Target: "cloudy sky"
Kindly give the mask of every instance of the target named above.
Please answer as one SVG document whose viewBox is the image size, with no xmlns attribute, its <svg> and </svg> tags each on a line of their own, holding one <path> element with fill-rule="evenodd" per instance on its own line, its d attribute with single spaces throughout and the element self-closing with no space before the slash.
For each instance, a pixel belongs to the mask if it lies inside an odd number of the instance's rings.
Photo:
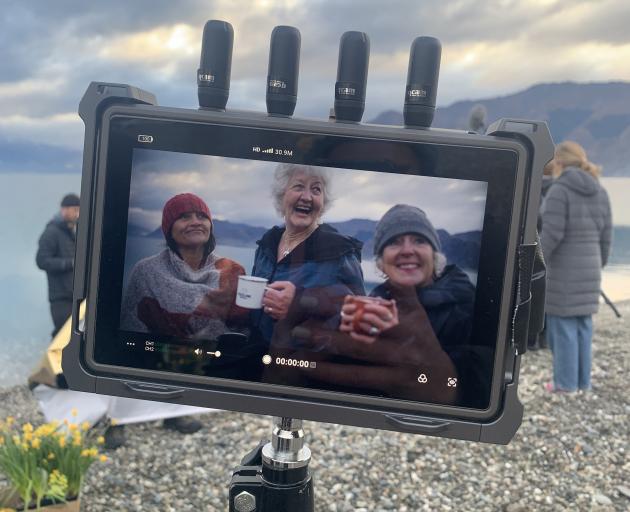
<svg viewBox="0 0 630 512">
<path fill-rule="evenodd" d="M 229 107 L 264 110 L 269 37 L 274 25 L 291 24 L 302 32 L 302 52 L 297 115 L 324 118 L 332 104 L 339 39 L 343 31 L 357 30 L 366 32 L 372 40 L 365 119 L 369 120 L 385 109 L 401 109 L 410 44 L 417 35 L 436 35 L 443 43 L 438 105 L 447 105 L 462 99 L 477 99 L 516 92 L 538 82 L 630 80 L 630 34 L 627 28 L 630 17 L 630 3 L 625 0 L 433 0 L 383 1 L 283 0 L 275 1 L 195 0 L 171 2 L 152 0 L 113 0 L 95 3 L 64 0 L 4 0 L 0 20 L 0 150 L 28 153 L 31 143 L 49 145 L 62 155 L 65 150 L 79 151 L 82 146 L 83 127 L 75 112 L 81 96 L 90 81 L 126 82 L 154 92 L 162 105 L 197 107 L 195 76 L 199 61 L 202 28 L 207 19 L 223 19 L 233 24 L 235 37 Z"/>
<path fill-rule="evenodd" d="M 269 162 L 136 149 L 134 155 L 131 189 L 129 222 L 152 231 L 160 225 L 163 205 L 172 196 L 179 193 L 193 191 L 207 202 L 214 218 L 264 227 L 283 223 L 272 206 L 271 187 L 276 164 Z M 452 233 L 482 229 L 487 186 L 484 182 L 406 175 L 397 175 L 342 169 L 330 169 L 326 171 L 330 177 L 330 192 L 334 200 L 323 221 L 338 222 L 359 218 L 378 221 L 391 206 L 398 203 L 410 204 L 424 209 L 436 228 L 442 228 Z"/>
</svg>

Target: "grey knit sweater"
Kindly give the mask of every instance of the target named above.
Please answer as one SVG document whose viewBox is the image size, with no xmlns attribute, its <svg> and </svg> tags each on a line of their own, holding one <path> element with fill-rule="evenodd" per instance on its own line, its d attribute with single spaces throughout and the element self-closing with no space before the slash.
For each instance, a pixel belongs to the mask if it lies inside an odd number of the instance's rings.
<svg viewBox="0 0 630 512">
<path fill-rule="evenodd" d="M 547 264 L 547 280 L 546 313 L 563 317 L 595 314 L 598 309 L 601 280 L 601 268 L 607 263 L 611 248 L 612 228 L 611 207 L 607 193 L 596 178 L 581 169 L 568 168 L 551 186 L 542 205 L 542 223 L 541 241 L 543 253 Z"/>
<path fill-rule="evenodd" d="M 248 312 L 234 305 L 238 276 L 245 273 L 243 267 L 234 261 L 210 254 L 201 269 L 194 270 L 170 249 L 165 249 L 158 254 L 139 261 L 132 270 L 128 285 L 125 290 L 121 310 L 121 328 L 125 330 L 175 336 L 185 339 L 213 339 L 228 330 L 224 322 L 230 320 L 236 321 L 247 317 Z"/>
</svg>

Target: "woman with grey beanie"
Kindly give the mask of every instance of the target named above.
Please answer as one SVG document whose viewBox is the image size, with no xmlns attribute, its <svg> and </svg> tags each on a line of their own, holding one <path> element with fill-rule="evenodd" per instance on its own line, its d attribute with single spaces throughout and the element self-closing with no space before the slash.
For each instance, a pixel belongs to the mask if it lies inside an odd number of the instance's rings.
<svg viewBox="0 0 630 512">
<path fill-rule="evenodd" d="M 474 404 L 476 397 L 487 396 L 488 366 L 493 363 L 486 348 L 470 345 L 475 288 L 465 273 L 455 265 L 448 265 L 442 252 L 438 233 L 424 211 L 411 205 L 397 204 L 387 211 L 376 226 L 374 241 L 374 251 L 377 266 L 387 279 L 371 292 L 372 301 L 363 303 L 361 298 L 348 296 L 343 307 L 340 330 L 346 333 L 356 342 L 370 345 L 370 351 L 376 351 L 383 355 L 378 365 L 382 368 L 390 367 L 390 387 L 397 389 L 399 394 L 406 386 L 410 397 L 419 400 L 428 398 L 446 403 L 456 403 L 466 394 L 465 403 Z M 425 375 L 428 381 L 422 386 L 418 386 L 418 373 Z M 370 387 L 370 372 L 366 372 L 367 378 L 363 385 Z"/>
</svg>

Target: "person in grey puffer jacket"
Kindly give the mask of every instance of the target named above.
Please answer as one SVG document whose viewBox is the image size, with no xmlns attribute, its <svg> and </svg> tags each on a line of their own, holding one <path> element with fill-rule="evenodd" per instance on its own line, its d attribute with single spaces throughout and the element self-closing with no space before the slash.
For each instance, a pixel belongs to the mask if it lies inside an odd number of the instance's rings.
<svg viewBox="0 0 630 512">
<path fill-rule="evenodd" d="M 601 280 L 601 268 L 607 263 L 611 248 L 612 232 L 611 206 L 607 193 L 598 180 L 601 168 L 589 162 L 583 148 L 575 142 L 565 141 L 556 147 L 554 159 L 560 168 L 560 175 L 552 184 L 545 198 L 542 209 L 543 223 L 541 237 L 542 250 L 547 263 L 547 282 L 546 303 L 547 335 L 553 354 L 554 381 L 545 385 L 549 391 L 573 391 L 590 389 L 592 324 L 592 315 L 598 311 Z"/>
</svg>

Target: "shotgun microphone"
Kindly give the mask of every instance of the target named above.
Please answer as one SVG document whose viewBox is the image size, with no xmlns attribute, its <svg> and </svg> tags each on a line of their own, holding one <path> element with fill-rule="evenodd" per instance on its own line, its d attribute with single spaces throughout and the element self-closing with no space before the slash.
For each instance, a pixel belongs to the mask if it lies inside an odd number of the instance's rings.
<svg viewBox="0 0 630 512">
<path fill-rule="evenodd" d="M 273 30 L 271 35 L 266 96 L 267 111 L 271 115 L 292 116 L 296 105 L 298 83 L 301 37 L 298 29 L 290 26 L 276 26 Z"/>
<path fill-rule="evenodd" d="M 441 53 L 441 43 L 437 38 L 424 36 L 415 38 L 412 44 L 410 54 L 404 108 L 404 121 L 406 126 L 413 127 L 431 127 L 435 111 Z"/>
<path fill-rule="evenodd" d="M 219 110 L 224 110 L 228 99 L 229 94 L 233 39 L 234 35 L 232 25 L 227 22 L 216 20 L 210 20 L 204 25 L 200 64 L 197 74 L 198 95 L 200 108 L 205 108 Z"/>
<path fill-rule="evenodd" d="M 340 41 L 337 76 L 335 87 L 335 100 L 334 105 L 336 121 L 347 121 L 360 122 L 365 106 L 365 97 L 370 47 L 369 37 L 364 32 L 348 31 L 343 34 Z"/>
</svg>

